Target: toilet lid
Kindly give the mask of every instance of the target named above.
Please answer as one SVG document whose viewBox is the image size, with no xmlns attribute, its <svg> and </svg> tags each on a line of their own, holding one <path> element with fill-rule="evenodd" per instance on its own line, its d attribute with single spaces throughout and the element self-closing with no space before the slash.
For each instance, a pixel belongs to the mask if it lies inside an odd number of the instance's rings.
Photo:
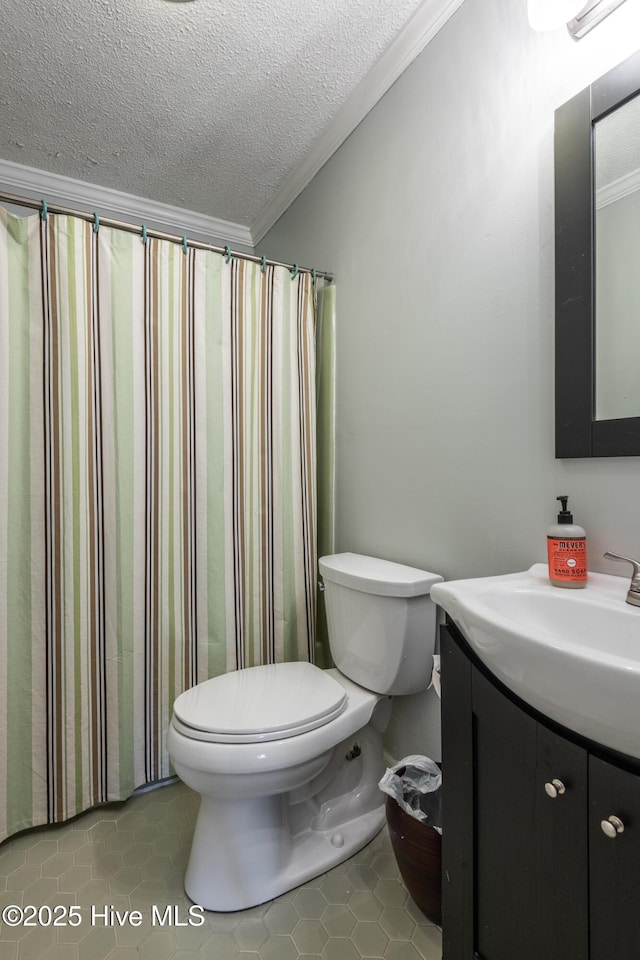
<svg viewBox="0 0 640 960">
<path fill-rule="evenodd" d="M 180 732 L 195 739 L 235 743 L 266 741 L 291 737 L 326 724 L 343 712 L 347 703 L 347 692 L 332 676 L 312 664 L 304 662 L 291 662 L 244 668 L 203 682 L 183 692 L 174 702 L 174 721 Z"/>
</svg>

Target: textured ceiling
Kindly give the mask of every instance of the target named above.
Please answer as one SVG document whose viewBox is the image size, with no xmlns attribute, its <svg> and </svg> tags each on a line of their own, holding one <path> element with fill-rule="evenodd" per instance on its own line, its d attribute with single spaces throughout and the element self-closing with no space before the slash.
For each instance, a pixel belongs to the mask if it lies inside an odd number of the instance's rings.
<svg viewBox="0 0 640 960">
<path fill-rule="evenodd" d="M 150 0 L 0 0 L 0 158 L 249 226 L 282 186 L 345 101 L 416 10 L 422 0 L 323 0 L 322 4 L 301 0 L 194 0 L 190 2 Z"/>
<path fill-rule="evenodd" d="M 621 107 L 606 116 L 595 124 L 595 164 L 596 190 L 600 189 L 620 179 L 634 175 L 637 182 L 640 177 L 640 96 L 636 96 Z"/>
</svg>

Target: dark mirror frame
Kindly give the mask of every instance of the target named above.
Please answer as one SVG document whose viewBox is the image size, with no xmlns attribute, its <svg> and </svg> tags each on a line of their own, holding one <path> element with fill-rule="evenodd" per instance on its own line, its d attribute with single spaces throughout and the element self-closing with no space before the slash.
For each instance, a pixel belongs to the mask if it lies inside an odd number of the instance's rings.
<svg viewBox="0 0 640 960">
<path fill-rule="evenodd" d="M 595 420 L 595 293 L 593 124 L 640 92 L 640 51 L 596 81 L 557 110 L 555 116 L 555 391 L 556 458 L 640 456 L 640 417 L 603 420 Z"/>
</svg>

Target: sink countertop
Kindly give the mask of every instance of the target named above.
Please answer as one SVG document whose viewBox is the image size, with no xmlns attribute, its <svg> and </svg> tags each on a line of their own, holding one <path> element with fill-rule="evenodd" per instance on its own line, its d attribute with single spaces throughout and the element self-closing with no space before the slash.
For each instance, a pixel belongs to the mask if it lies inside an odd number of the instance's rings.
<svg viewBox="0 0 640 960">
<path fill-rule="evenodd" d="M 549 584 L 547 564 L 540 563 L 521 573 L 445 582 L 431 586 L 431 596 L 459 628 L 481 661 L 512 691 L 537 710 L 576 733 L 640 760 L 640 608 L 625 603 L 630 578 L 590 572 L 585 589 L 563 589 Z"/>
</svg>

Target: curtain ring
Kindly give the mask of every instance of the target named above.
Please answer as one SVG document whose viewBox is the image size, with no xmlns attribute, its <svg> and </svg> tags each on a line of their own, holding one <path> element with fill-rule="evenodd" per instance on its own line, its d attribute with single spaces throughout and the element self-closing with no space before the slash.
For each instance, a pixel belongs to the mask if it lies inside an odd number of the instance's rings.
<svg viewBox="0 0 640 960">
<path fill-rule="evenodd" d="M 312 268 L 310 272 L 311 272 L 311 277 L 313 282 L 315 283 L 317 274 L 317 272 L 315 268 Z"/>
<path fill-rule="evenodd" d="M 230 261 L 231 257 L 231 251 L 229 246 L 225 244 L 224 252 L 225 250 L 225 262 L 227 265 Z"/>
<path fill-rule="evenodd" d="M 44 199 L 41 200 L 42 208 L 40 214 L 41 220 L 46 223 L 48 216 L 47 201 Z"/>
<path fill-rule="evenodd" d="M 266 269 L 267 264 L 266 260 L 266 256 L 263 255 L 261 259 L 261 263 L 260 268 L 262 273 L 264 273 Z"/>
<path fill-rule="evenodd" d="M 187 235 L 185 234 L 182 239 L 182 245 L 183 253 L 186 255 L 188 251 L 188 246 Z"/>
<path fill-rule="evenodd" d="M 295 263 L 292 270 L 290 271 L 291 273 L 291 281 L 295 280 L 298 275 L 299 271 L 299 267 L 297 263 Z"/>
<path fill-rule="evenodd" d="M 147 242 L 147 228 L 145 224 L 143 222 L 141 229 L 141 241 L 145 246 Z"/>
<path fill-rule="evenodd" d="M 99 217 L 98 213 L 94 211 L 93 233 L 97 234 L 99 230 Z"/>
</svg>

